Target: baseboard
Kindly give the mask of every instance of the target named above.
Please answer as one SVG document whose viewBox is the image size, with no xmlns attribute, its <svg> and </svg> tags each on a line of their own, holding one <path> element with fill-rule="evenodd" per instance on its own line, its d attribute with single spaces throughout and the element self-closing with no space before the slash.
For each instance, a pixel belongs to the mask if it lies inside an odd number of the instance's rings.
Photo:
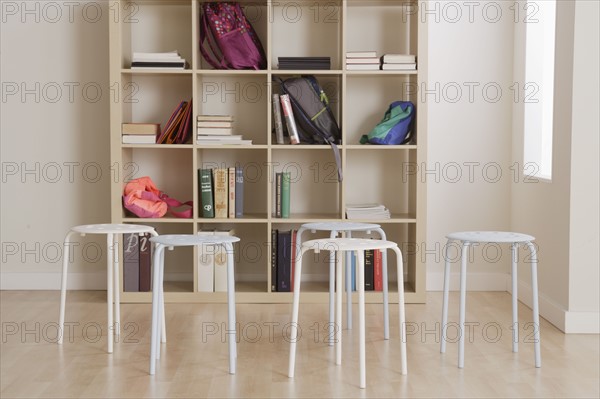
<svg viewBox="0 0 600 399">
<path fill-rule="evenodd" d="M 538 294 L 540 316 L 545 319 L 565 333 L 574 334 L 600 334 L 600 312 L 586 312 L 568 311 L 547 297 L 543 294 Z M 530 284 L 519 280 L 518 287 L 518 296 L 520 301 L 531 308 L 532 306 L 532 290 Z M 509 292 L 512 292 L 509 286 Z"/>
<path fill-rule="evenodd" d="M 3 272 L 0 276 L 0 290 L 60 290 L 61 284 L 61 273 L 43 273 L 37 272 L 33 273 L 21 272 Z M 99 272 L 69 273 L 67 281 L 67 290 L 106 290 L 107 285 L 106 276 L 106 270 Z"/>
<path fill-rule="evenodd" d="M 467 273 L 467 291 L 507 291 L 510 280 L 509 274 L 505 273 Z M 439 273 L 427 273 L 426 280 L 426 291 L 443 291 L 444 273 Z M 450 273 L 450 291 L 458 291 L 460 286 L 460 273 Z"/>
</svg>

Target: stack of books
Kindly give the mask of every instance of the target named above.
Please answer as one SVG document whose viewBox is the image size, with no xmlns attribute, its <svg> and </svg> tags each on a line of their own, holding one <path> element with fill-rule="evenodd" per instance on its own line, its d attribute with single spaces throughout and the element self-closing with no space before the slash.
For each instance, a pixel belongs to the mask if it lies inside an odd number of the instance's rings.
<svg viewBox="0 0 600 399">
<path fill-rule="evenodd" d="M 405 71 L 417 70 L 416 55 L 404 54 L 385 54 L 382 58 L 382 70 Z"/>
<path fill-rule="evenodd" d="M 156 144 L 186 144 L 191 136 L 191 132 L 192 108 L 193 110 L 192 99 L 188 102 L 184 101 L 180 102 L 173 112 L 165 125 L 164 129 L 156 139 Z"/>
<path fill-rule="evenodd" d="M 227 292 L 227 254 L 222 246 L 210 247 L 212 246 L 198 246 L 197 268 L 197 282 L 198 292 Z M 224 230 L 210 230 L 200 231 L 196 234 L 203 236 L 224 235 L 232 236 L 235 235 L 235 230 L 230 229 Z"/>
<path fill-rule="evenodd" d="M 150 53 L 144 52 L 134 52 L 132 59 L 131 69 L 165 68 L 176 69 L 186 69 L 188 65 L 185 59 L 181 57 L 176 50 L 169 52 Z"/>
<path fill-rule="evenodd" d="M 331 69 L 331 57 L 278 57 L 278 65 L 280 70 L 327 70 Z"/>
<path fill-rule="evenodd" d="M 122 123 L 122 144 L 152 144 L 156 143 L 156 139 L 160 136 L 160 124 L 144 123 Z"/>
<path fill-rule="evenodd" d="M 346 210 L 346 215 L 347 219 L 377 220 L 390 219 L 391 217 L 390 211 L 382 204 L 358 204 L 354 205 L 347 205 Z"/>
<path fill-rule="evenodd" d="M 242 218 L 244 214 L 244 182 L 243 169 L 240 167 L 230 167 L 226 168 L 209 169 L 207 168 L 198 169 L 198 180 L 199 194 L 202 210 L 201 216 L 204 218 Z"/>
<path fill-rule="evenodd" d="M 230 115 L 198 115 L 197 120 L 197 128 L 196 143 L 200 145 L 248 145 L 252 144 L 252 140 L 244 140 L 242 135 L 233 135 L 233 128 L 234 118 Z"/>
<path fill-rule="evenodd" d="M 364 70 L 368 71 L 380 69 L 380 59 L 375 51 L 352 51 L 346 53 L 346 70 Z"/>
<path fill-rule="evenodd" d="M 364 291 L 383 291 L 382 253 L 381 250 L 364 250 Z M 350 260 L 351 274 L 350 286 L 352 291 L 357 291 L 356 278 L 356 267 L 357 261 L 355 252 L 351 252 Z"/>
</svg>

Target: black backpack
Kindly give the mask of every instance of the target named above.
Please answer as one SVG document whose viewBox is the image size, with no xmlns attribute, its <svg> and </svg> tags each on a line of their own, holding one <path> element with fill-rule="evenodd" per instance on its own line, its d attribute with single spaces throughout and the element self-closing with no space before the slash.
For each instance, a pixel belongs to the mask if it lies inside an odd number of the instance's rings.
<svg viewBox="0 0 600 399">
<path fill-rule="evenodd" d="M 341 131 L 329 106 L 329 102 L 324 91 L 314 76 L 309 75 L 296 78 L 291 78 L 284 80 L 277 78 L 274 79 L 281 85 L 282 94 L 288 94 L 290 98 L 295 119 L 299 127 L 299 134 L 301 142 L 313 144 L 329 144 L 333 150 L 338 170 L 338 181 L 342 182 L 342 177 L 341 161 L 337 145 L 341 143 Z"/>
</svg>

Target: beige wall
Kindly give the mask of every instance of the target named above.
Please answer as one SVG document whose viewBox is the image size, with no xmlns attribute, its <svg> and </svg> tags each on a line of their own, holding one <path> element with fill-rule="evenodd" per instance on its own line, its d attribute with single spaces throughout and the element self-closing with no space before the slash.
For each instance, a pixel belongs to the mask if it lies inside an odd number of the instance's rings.
<svg viewBox="0 0 600 399">
<path fill-rule="evenodd" d="M 71 225 L 109 221 L 109 182 L 110 178 L 108 119 L 111 92 L 108 80 L 108 2 L 72 2 L 70 6 L 61 2 L 2 2 L 1 47 L 2 94 L 1 131 L 2 183 L 1 197 L 2 288 L 58 288 L 60 283 L 60 253 L 64 235 Z M 75 248 L 72 285 L 93 288 L 105 288 L 105 269 L 104 244 L 88 239 Z"/>
</svg>

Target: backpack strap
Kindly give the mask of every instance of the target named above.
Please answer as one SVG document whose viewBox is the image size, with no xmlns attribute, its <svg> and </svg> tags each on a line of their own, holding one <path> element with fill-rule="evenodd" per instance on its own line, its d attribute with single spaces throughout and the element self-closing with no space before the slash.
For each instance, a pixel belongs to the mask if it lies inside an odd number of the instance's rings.
<svg viewBox="0 0 600 399">
<path fill-rule="evenodd" d="M 175 217 L 180 218 L 192 218 L 193 214 L 193 201 L 188 201 L 183 203 L 175 199 L 170 197 L 166 193 L 161 193 L 160 199 L 166 203 L 169 210 Z M 190 206 L 190 208 L 183 211 L 174 211 L 172 208 L 182 207 L 180 206 Z"/>
<path fill-rule="evenodd" d="M 331 142 L 329 142 L 330 145 L 334 154 L 334 156 L 336 163 L 338 174 L 338 182 L 342 182 L 343 178 L 343 174 L 341 165 L 341 161 L 339 149 L 335 143 Z"/>
</svg>

